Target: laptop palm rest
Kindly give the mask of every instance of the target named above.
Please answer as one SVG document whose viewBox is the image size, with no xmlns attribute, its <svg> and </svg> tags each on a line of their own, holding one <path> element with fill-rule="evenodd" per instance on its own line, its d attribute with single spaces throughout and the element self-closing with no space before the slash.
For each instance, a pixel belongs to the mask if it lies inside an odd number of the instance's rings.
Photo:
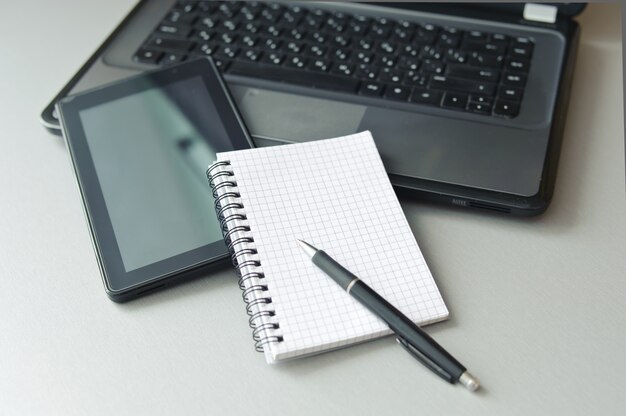
<svg viewBox="0 0 626 416">
<path fill-rule="evenodd" d="M 230 89 L 250 131 L 261 146 L 313 140 L 350 134 L 362 130 L 371 130 L 389 173 L 453 184 L 473 187 L 525 196 L 533 195 L 538 192 L 545 148 L 537 143 L 547 143 L 549 129 L 527 130 L 418 113 L 405 113 L 378 107 L 371 107 L 355 104 L 243 86 L 231 83 Z M 471 138 L 466 132 L 472 131 Z"/>
</svg>

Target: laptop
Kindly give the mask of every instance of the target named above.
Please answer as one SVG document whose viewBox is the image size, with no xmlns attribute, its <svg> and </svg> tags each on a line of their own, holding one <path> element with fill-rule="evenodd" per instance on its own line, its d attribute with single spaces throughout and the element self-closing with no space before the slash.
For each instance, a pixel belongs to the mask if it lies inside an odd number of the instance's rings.
<svg viewBox="0 0 626 416">
<path fill-rule="evenodd" d="M 364 130 L 371 130 L 391 180 L 399 195 L 489 211 L 527 216 L 544 212 L 552 197 L 580 29 L 572 18 L 585 7 L 581 4 L 476 4 L 313 2 L 263 2 L 141 0 L 41 114 L 42 122 L 51 132 L 60 133 L 53 105 L 59 98 L 165 65 L 210 55 L 221 71 L 257 146 L 279 145 L 345 135 Z"/>
</svg>

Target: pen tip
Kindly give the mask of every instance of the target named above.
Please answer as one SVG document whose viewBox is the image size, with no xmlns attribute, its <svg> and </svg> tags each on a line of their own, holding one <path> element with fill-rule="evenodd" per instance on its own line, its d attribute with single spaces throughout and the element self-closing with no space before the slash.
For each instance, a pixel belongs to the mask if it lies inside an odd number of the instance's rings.
<svg viewBox="0 0 626 416">
<path fill-rule="evenodd" d="M 296 239 L 301 248 L 310 256 L 308 257 L 313 257 L 317 251 L 317 249 L 311 245 L 304 241 L 299 239 Z"/>
<path fill-rule="evenodd" d="M 475 391 L 479 389 L 480 385 L 479 381 L 472 375 L 468 372 L 466 371 L 459 377 L 459 382 L 464 385 L 467 389 L 471 391 Z"/>
</svg>

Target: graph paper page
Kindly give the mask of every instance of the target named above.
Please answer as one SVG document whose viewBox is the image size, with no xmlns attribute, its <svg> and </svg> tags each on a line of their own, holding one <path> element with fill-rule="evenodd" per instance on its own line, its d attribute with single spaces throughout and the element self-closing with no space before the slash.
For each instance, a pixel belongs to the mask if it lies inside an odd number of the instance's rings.
<svg viewBox="0 0 626 416">
<path fill-rule="evenodd" d="M 448 312 L 409 226 L 390 183 L 370 132 L 366 131 L 354 135 L 312 142 L 223 153 L 217 159 L 230 161 L 263 273 L 279 327 L 274 332 L 282 336 L 283 341 L 268 344 L 265 351 L 268 362 L 321 352 L 389 334 L 386 324 L 354 300 L 331 279 L 316 267 L 295 241 L 301 239 L 324 251 L 365 282 L 415 322 L 421 325 L 447 319 Z"/>
</svg>

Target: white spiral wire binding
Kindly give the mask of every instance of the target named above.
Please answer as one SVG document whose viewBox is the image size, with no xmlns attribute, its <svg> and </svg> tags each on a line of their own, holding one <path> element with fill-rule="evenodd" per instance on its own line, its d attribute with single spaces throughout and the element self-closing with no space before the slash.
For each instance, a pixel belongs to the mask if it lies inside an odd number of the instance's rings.
<svg viewBox="0 0 626 416">
<path fill-rule="evenodd" d="M 280 331 L 280 326 L 277 321 L 270 294 L 254 242 L 234 176 L 228 161 L 219 161 L 210 166 L 206 173 L 215 199 L 215 209 L 221 224 L 223 236 L 239 275 L 239 284 L 249 317 L 249 324 L 253 331 L 252 335 L 255 342 L 255 349 L 260 352 L 264 352 L 264 346 L 270 343 L 284 341 Z"/>
</svg>

